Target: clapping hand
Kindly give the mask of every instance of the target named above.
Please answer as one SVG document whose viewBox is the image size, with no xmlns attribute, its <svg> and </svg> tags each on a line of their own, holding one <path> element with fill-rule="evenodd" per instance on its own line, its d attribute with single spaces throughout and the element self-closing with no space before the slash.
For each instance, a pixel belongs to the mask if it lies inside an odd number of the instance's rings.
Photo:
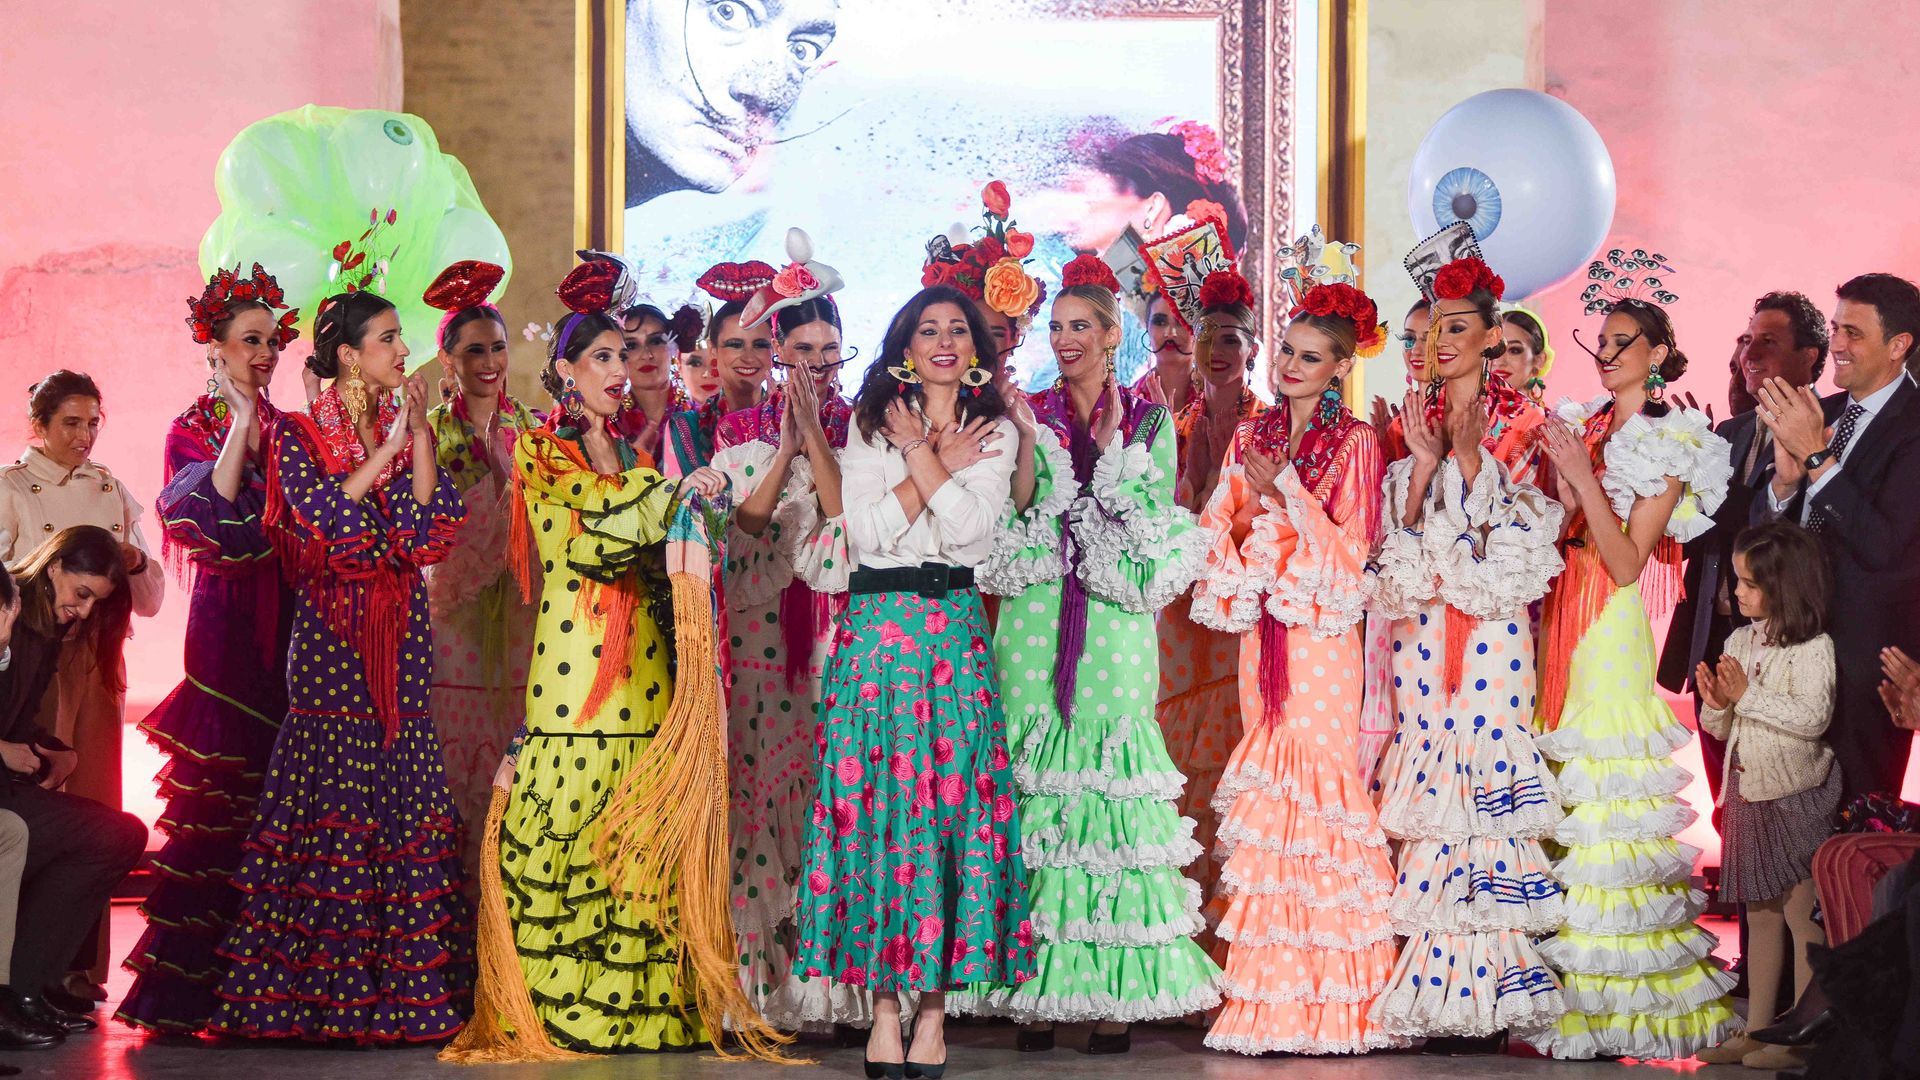
<svg viewBox="0 0 1920 1080">
<path fill-rule="evenodd" d="M 1243 466 L 1244 475 L 1257 494 L 1277 499 L 1284 499 L 1277 485 L 1277 478 L 1282 467 L 1277 459 L 1266 455 L 1257 450 L 1249 449 L 1246 454 Z"/>
<path fill-rule="evenodd" d="M 1886 678 L 1879 686 L 1879 693 L 1896 725 L 1906 730 L 1920 730 L 1920 666 L 1906 652 L 1896 647 L 1889 647 L 1881 651 L 1882 668 Z"/>
<path fill-rule="evenodd" d="M 1711 668 L 1703 661 L 1696 671 L 1695 683 L 1704 703 L 1717 710 L 1729 710 L 1742 699 L 1749 685 L 1749 678 L 1744 668 L 1731 656 L 1723 654 Z"/>
<path fill-rule="evenodd" d="M 1400 414 L 1403 424 L 1403 431 L 1410 454 L 1418 464 L 1429 467 L 1436 466 L 1446 451 L 1442 426 L 1428 417 L 1418 391 L 1408 391 Z"/>
<path fill-rule="evenodd" d="M 1585 442 L 1564 419 L 1551 415 L 1539 428 L 1542 448 L 1553 468 L 1556 484 L 1562 492 L 1570 494 L 1595 478 L 1591 456 Z"/>
<path fill-rule="evenodd" d="M 1795 387 L 1776 376 L 1765 381 L 1756 396 L 1758 418 L 1773 436 L 1775 448 L 1775 495 L 1783 497 L 1805 477 L 1804 459 L 1829 445 L 1821 402 L 1812 387 Z"/>
<path fill-rule="evenodd" d="M 1103 391 L 1103 397 L 1092 415 L 1090 426 L 1095 448 L 1100 451 L 1105 450 L 1118 428 L 1124 408 L 1115 372 L 1110 368 Z"/>
<path fill-rule="evenodd" d="M 1390 404 L 1385 397 L 1375 397 L 1372 401 L 1370 411 L 1370 423 L 1376 434 L 1382 441 L 1386 439 L 1394 419 L 1401 415 L 1400 408 Z"/>
</svg>

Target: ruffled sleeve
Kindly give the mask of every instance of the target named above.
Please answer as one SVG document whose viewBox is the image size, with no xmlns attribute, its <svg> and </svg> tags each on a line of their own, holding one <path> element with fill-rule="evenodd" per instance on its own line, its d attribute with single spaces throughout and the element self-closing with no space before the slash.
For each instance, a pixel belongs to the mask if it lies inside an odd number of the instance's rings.
<svg viewBox="0 0 1920 1080">
<path fill-rule="evenodd" d="M 1267 560 L 1248 560 L 1233 535 L 1233 520 L 1256 495 L 1245 477 L 1239 454 L 1239 441 L 1237 437 L 1223 458 L 1218 481 L 1198 520 L 1201 528 L 1211 541 L 1204 570 L 1196 582 L 1190 613 L 1195 623 L 1228 633 L 1242 633 L 1256 625 L 1263 597 L 1273 585 L 1275 565 Z"/>
<path fill-rule="evenodd" d="M 1600 481 L 1615 514 L 1623 521 L 1627 520 L 1637 499 L 1657 497 L 1666 491 L 1669 478 L 1678 479 L 1684 487 L 1667 525 L 1665 534 L 1684 544 L 1712 528 L 1714 514 L 1727 497 L 1733 470 L 1728 442 L 1712 431 L 1710 420 L 1700 411 L 1676 408 L 1664 416 L 1654 418 L 1643 413 L 1632 416 L 1609 438 L 1604 452 L 1606 467 Z"/>
<path fill-rule="evenodd" d="M 1355 425 L 1334 455 L 1332 486 L 1325 504 L 1305 488 L 1291 462 L 1283 468 L 1276 482 L 1286 498 L 1282 507 L 1263 497 L 1267 512 L 1255 519 L 1245 546 L 1249 558 L 1292 549 L 1279 567 L 1265 607 L 1282 624 L 1306 628 L 1317 638 L 1335 637 L 1357 626 L 1370 600 L 1373 582 L 1366 565 L 1379 530 L 1381 478 L 1384 470 L 1376 434 L 1364 424 Z M 1291 544 L 1283 544 L 1288 531 L 1292 534 Z"/>
<path fill-rule="evenodd" d="M 430 501 L 423 505 L 414 498 L 411 470 L 399 471 L 379 494 L 391 526 L 391 550 L 398 559 L 417 567 L 426 567 L 446 559 L 467 513 L 464 502 L 449 473 L 436 465 L 435 485 Z"/>
<path fill-rule="evenodd" d="M 802 459 L 796 459 L 789 471 L 786 487 L 766 529 L 757 536 L 741 530 L 731 521 L 726 532 L 726 587 L 728 603 L 737 608 L 771 603 L 794 579 L 794 567 L 786 535 L 795 525 L 793 504 L 802 496 L 811 500 L 811 484 L 799 491 L 796 474 Z M 731 441 L 728 424 L 722 423 L 711 465 L 727 475 L 739 501 L 748 498 L 769 475 L 776 448 L 760 440 Z"/>
<path fill-rule="evenodd" d="M 169 479 L 155 502 L 168 550 L 199 568 L 217 573 L 249 571 L 272 553 L 263 526 L 265 491 L 259 471 L 249 465 L 240 490 L 231 502 L 219 493 L 213 482 L 215 460 L 206 455 L 200 441 L 180 431 L 170 432 L 165 449 Z"/>
<path fill-rule="evenodd" d="M 305 415 L 289 414 L 271 429 L 265 522 L 284 565 L 295 579 L 313 580 L 326 576 L 351 579 L 369 576 L 388 557 L 391 526 L 379 499 L 365 498 L 356 502 L 346 497 L 341 482 L 327 469 L 316 433 Z"/>
<path fill-rule="evenodd" d="M 1034 449 L 1036 476 L 1031 505 L 1024 514 L 1017 511 L 1010 496 L 1003 514 L 1005 522 L 996 536 L 992 554 L 980 569 L 980 588 L 990 595 L 1013 596 L 1036 584 L 1060 579 L 1066 568 L 1062 530 L 1069 511 L 1080 494 L 1074 479 L 1071 457 L 1053 430 L 1043 425 L 1037 430 Z"/>
<path fill-rule="evenodd" d="M 1414 459 L 1398 460 L 1387 469 L 1384 504 L 1388 524 L 1377 561 L 1376 608 L 1390 618 L 1410 617 L 1419 607 L 1436 599 L 1476 618 L 1509 618 L 1543 595 L 1564 566 L 1556 547 L 1565 510 L 1534 487 L 1514 483 L 1500 460 L 1486 456 L 1473 485 L 1468 487 L 1454 458 L 1446 458 L 1426 492 L 1424 517 L 1414 528 L 1401 525 L 1414 495 L 1410 490 Z"/>
<path fill-rule="evenodd" d="M 1192 514 L 1174 502 L 1174 438 L 1159 437 L 1169 415 L 1163 406 L 1154 408 L 1138 424 L 1132 438 L 1123 441 L 1117 433 L 1096 462 L 1088 492 L 1075 501 L 1069 512 L 1069 527 L 1080 550 L 1079 575 L 1088 592 L 1132 612 L 1153 613 L 1185 592 L 1203 570 L 1213 539 Z"/>
<path fill-rule="evenodd" d="M 822 515 L 811 470 L 811 461 L 803 455 L 795 459 L 789 483 L 789 495 L 783 498 L 775 513 L 775 524 L 780 527 L 780 540 L 795 575 L 818 592 L 832 594 L 845 593 L 849 588 L 852 558 L 844 515 L 829 518 Z"/>
<path fill-rule="evenodd" d="M 565 559 L 570 568 L 590 580 L 612 583 L 640 563 L 647 548 L 665 539 L 669 513 L 678 485 L 650 467 L 639 467 L 611 476 L 600 475 L 563 452 L 554 436 L 538 432 L 521 436 L 515 447 L 515 460 L 525 485 L 534 497 L 572 509 L 578 517 L 580 528 L 567 542 Z"/>
</svg>

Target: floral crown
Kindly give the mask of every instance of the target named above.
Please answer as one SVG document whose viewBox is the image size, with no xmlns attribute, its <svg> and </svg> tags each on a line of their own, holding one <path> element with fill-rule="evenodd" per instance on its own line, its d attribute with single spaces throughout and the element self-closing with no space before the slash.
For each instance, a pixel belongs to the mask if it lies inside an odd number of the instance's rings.
<svg viewBox="0 0 1920 1080">
<path fill-rule="evenodd" d="M 350 293 L 365 291 L 385 293 L 387 271 L 398 250 L 397 244 L 383 257 L 370 257 L 378 247 L 385 228 L 397 222 L 397 210 L 389 209 L 384 215 L 375 208 L 369 212 L 369 226 L 356 240 L 342 240 L 333 248 L 329 276 L 341 292 Z"/>
<path fill-rule="evenodd" d="M 1215 307 L 1237 305 L 1252 308 L 1257 298 L 1250 282 L 1235 269 L 1229 268 L 1209 273 L 1198 290 L 1198 305 L 1201 311 Z"/>
<path fill-rule="evenodd" d="M 1628 302 L 1664 307 L 1678 301 L 1680 297 L 1667 289 L 1665 279 L 1655 274 L 1670 274 L 1675 272 L 1663 255 L 1637 248 L 1629 252 L 1619 247 L 1608 251 L 1604 259 L 1595 259 L 1588 268 L 1590 283 L 1581 294 L 1587 316 L 1608 310 L 1619 303 Z"/>
<path fill-rule="evenodd" d="M 1110 266 L 1098 256 L 1090 254 L 1081 254 L 1066 264 L 1062 271 L 1062 288 L 1094 287 L 1118 294 L 1122 286 Z"/>
<path fill-rule="evenodd" d="M 829 297 L 845 285 L 838 271 L 826 264 L 814 260 L 812 241 L 806 232 L 798 228 L 789 228 L 786 238 L 786 249 L 790 263 L 774 274 L 768 284 L 756 290 L 747 300 L 741 312 L 741 326 L 747 328 L 771 317 L 781 309 L 798 305 L 822 296 Z"/>
<path fill-rule="evenodd" d="M 252 265 L 251 274 L 242 278 L 238 266 L 231 270 L 221 268 L 212 275 L 200 298 L 188 298 L 189 315 L 185 320 L 192 330 L 195 342 L 205 344 L 213 340 L 217 324 L 226 317 L 228 304 L 234 301 L 256 301 L 266 305 L 270 310 L 281 309 L 285 311 L 278 319 L 274 332 L 275 347 L 284 348 L 299 336 L 297 326 L 298 310 L 288 308 L 284 300 L 284 292 L 273 277 L 257 262 Z"/>
<path fill-rule="evenodd" d="M 1364 358 L 1376 355 L 1386 346 L 1387 327 L 1379 321 L 1377 304 L 1357 286 L 1359 244 L 1326 240 L 1317 224 L 1291 244 L 1283 245 L 1275 254 L 1282 288 L 1291 298 L 1289 320 L 1305 314 L 1321 317 L 1347 318 L 1353 322 L 1356 334 L 1356 355 Z"/>
<path fill-rule="evenodd" d="M 1221 138 L 1211 126 L 1198 121 L 1174 121 L 1170 116 L 1159 121 L 1166 126 L 1166 133 L 1181 138 L 1186 154 L 1194 161 L 1194 178 L 1205 183 L 1220 183 L 1228 179 L 1230 162 Z"/>
<path fill-rule="evenodd" d="M 1480 257 L 1468 257 L 1453 261 L 1440 269 L 1435 276 L 1433 286 L 1436 299 L 1464 299 L 1477 290 L 1486 290 L 1497 301 L 1504 297 L 1505 282 Z"/>
<path fill-rule="evenodd" d="M 705 312 L 691 304 L 683 304 L 672 313 L 669 324 L 669 333 L 674 338 L 676 345 L 683 354 L 695 349 L 704 330 L 707 319 Z"/>
<path fill-rule="evenodd" d="M 1026 272 L 1024 262 L 1034 248 L 1034 235 L 1016 229 L 1010 215 L 1010 196 L 1005 183 L 994 179 L 981 190 L 983 236 L 975 242 L 956 242 L 951 235 L 938 235 L 927 243 L 928 261 L 923 265 L 922 286 L 948 285 L 1007 318 L 1024 321 L 1036 316 L 1046 297 L 1046 284 Z"/>
</svg>

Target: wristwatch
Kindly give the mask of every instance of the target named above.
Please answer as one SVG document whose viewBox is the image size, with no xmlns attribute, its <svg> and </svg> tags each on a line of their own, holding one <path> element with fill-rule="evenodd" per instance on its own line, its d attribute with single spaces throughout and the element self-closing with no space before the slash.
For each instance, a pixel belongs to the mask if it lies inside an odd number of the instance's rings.
<svg viewBox="0 0 1920 1080">
<path fill-rule="evenodd" d="M 1803 468 L 1809 472 L 1816 470 L 1833 457 L 1831 449 L 1823 448 L 1807 456 L 1803 461 Z"/>
</svg>

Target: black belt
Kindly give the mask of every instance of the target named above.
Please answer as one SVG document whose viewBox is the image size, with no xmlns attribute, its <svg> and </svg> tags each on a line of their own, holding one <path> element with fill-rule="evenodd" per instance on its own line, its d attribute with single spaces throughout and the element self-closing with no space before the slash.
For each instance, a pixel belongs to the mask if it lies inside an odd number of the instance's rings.
<svg viewBox="0 0 1920 1080">
<path fill-rule="evenodd" d="M 909 592 L 938 599 L 955 590 L 970 589 L 974 586 L 975 573 L 973 568 L 927 562 L 918 567 L 874 568 L 859 568 L 851 574 L 849 589 L 852 594 L 867 594 L 897 592 Z"/>
</svg>

